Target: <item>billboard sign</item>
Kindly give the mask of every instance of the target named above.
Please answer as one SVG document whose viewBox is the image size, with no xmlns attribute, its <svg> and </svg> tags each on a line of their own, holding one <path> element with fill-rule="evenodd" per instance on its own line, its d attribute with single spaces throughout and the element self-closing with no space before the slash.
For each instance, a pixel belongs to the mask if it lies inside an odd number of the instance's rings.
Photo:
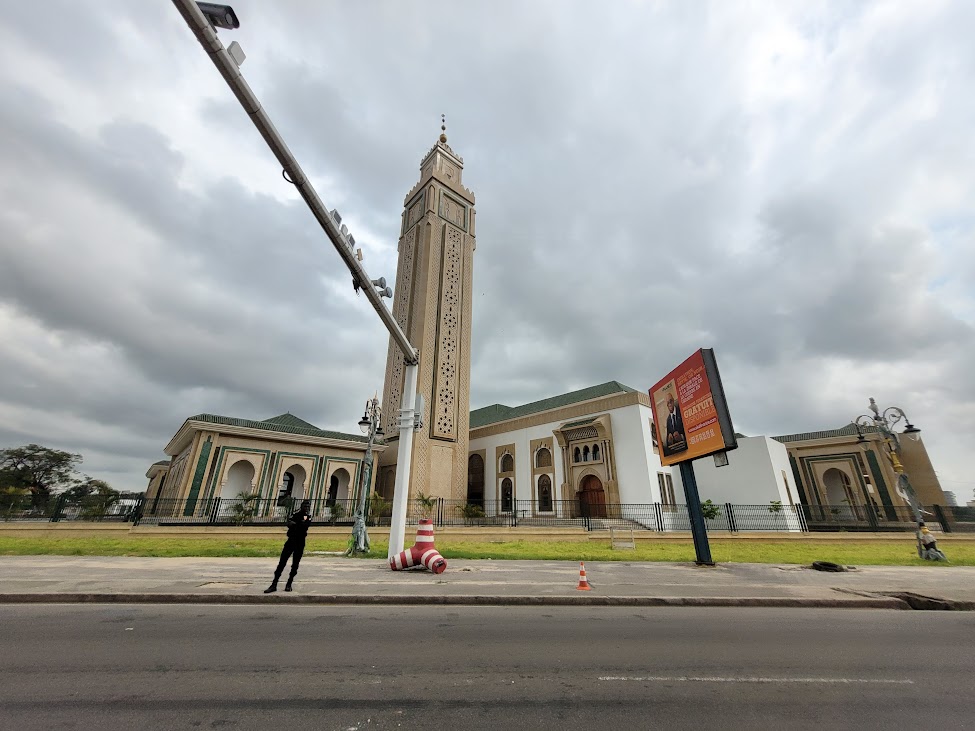
<svg viewBox="0 0 975 731">
<path fill-rule="evenodd" d="M 649 392 L 662 465 L 672 465 L 736 448 L 737 444 L 715 359 L 713 349 L 700 349 L 651 388 Z"/>
</svg>

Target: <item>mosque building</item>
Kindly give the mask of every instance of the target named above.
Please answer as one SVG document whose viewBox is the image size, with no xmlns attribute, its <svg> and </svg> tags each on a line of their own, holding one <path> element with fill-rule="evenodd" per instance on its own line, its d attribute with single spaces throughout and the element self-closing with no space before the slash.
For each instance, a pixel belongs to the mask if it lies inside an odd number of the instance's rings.
<svg viewBox="0 0 975 731">
<path fill-rule="evenodd" d="M 677 506 L 684 502 L 679 470 L 661 464 L 648 392 L 612 381 L 518 406 L 495 404 L 470 411 L 472 280 L 476 246 L 474 193 L 463 184 L 464 160 L 447 143 L 445 129 L 421 161 L 419 180 L 404 198 L 392 314 L 420 354 L 418 388 L 424 407 L 423 427 L 414 434 L 409 491 L 477 507 L 486 515 L 510 514 L 535 520 L 609 517 L 627 505 L 633 521 L 656 529 L 681 528 Z M 269 500 L 307 498 L 332 506 L 354 498 L 362 478 L 367 437 L 323 430 L 289 413 L 258 421 L 202 413 L 188 418 L 163 450 L 168 457 L 148 468 L 147 511 L 197 518 L 218 499 L 253 493 Z M 805 519 L 893 521 L 900 520 L 908 500 L 897 490 L 898 474 L 881 434 L 848 425 L 838 429 L 773 437 L 740 435 L 726 467 L 716 467 L 708 457 L 694 462 L 700 498 L 720 504 L 792 508 L 806 505 Z M 385 440 L 374 445 L 377 467 L 371 472 L 371 490 L 388 501 L 393 497 L 398 449 L 396 419 L 404 382 L 404 357 L 390 341 L 383 394 Z M 900 458 L 923 505 L 948 504 L 916 428 L 900 438 Z M 782 522 L 785 530 L 811 528 L 797 520 Z"/>
</svg>

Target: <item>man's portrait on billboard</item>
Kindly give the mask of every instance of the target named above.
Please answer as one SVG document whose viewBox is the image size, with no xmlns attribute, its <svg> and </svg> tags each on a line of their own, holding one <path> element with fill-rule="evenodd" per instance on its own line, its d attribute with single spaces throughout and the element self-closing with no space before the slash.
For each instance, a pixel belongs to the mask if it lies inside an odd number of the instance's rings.
<svg viewBox="0 0 975 731">
<path fill-rule="evenodd" d="M 657 423 L 664 427 L 661 431 L 662 448 L 664 456 L 669 456 L 686 450 L 688 446 L 678 399 L 677 400 L 675 383 L 672 381 L 658 391 L 656 398 L 658 412 Z"/>
</svg>

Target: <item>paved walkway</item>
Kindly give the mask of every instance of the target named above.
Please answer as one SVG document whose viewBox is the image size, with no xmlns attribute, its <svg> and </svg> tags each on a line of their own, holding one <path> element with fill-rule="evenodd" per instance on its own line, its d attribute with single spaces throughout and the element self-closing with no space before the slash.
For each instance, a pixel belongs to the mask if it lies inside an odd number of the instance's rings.
<svg viewBox="0 0 975 731">
<path fill-rule="evenodd" d="M 571 604 L 749 606 L 867 607 L 952 609 L 975 610 L 975 567 L 860 567 L 839 574 L 816 571 L 807 566 L 731 563 L 702 568 L 690 563 L 587 562 L 586 569 L 592 592 L 578 591 L 579 563 L 566 561 L 451 560 L 445 573 L 436 576 L 426 571 L 391 572 L 383 559 L 353 560 L 331 555 L 306 554 L 292 593 L 263 594 L 277 561 L 267 558 L 152 558 L 29 556 L 0 557 L 0 603 L 43 602 L 83 602 L 248 603 L 279 602 L 334 604 L 460 604 L 567 605 Z"/>
</svg>

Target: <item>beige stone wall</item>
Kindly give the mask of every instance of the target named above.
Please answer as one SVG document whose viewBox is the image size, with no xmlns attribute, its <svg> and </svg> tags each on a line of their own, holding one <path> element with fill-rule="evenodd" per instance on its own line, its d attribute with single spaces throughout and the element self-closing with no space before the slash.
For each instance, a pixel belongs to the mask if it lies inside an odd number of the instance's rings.
<svg viewBox="0 0 975 731">
<path fill-rule="evenodd" d="M 255 493 L 264 498 L 276 498 L 284 479 L 284 472 L 289 471 L 297 477 L 301 498 L 325 499 L 331 475 L 339 474 L 340 497 L 352 499 L 356 495 L 366 448 L 366 443 L 253 429 L 245 427 L 205 424 L 188 421 L 169 445 L 181 449 L 172 462 L 157 502 L 152 491 L 148 495 L 160 512 L 190 509 L 184 501 L 196 499 L 194 510 L 204 510 L 209 499 L 216 497 L 234 497 L 241 492 Z M 248 472 L 238 469 L 243 461 L 253 470 L 247 485 Z M 161 482 L 157 466 L 150 489 Z M 377 459 L 385 447 L 380 443 L 373 448 Z M 373 486 L 378 477 L 379 469 L 373 469 Z"/>
<path fill-rule="evenodd" d="M 216 479 L 208 478 L 201 493 L 203 497 L 219 495 L 223 486 L 227 484 L 229 470 L 239 461 L 248 461 L 256 469 L 252 487 L 264 498 L 276 498 L 278 490 L 284 479 L 284 473 L 296 465 L 300 466 L 305 474 L 302 497 L 314 500 L 324 498 L 330 477 L 338 470 L 344 469 L 348 472 L 351 486 L 358 484 L 366 444 L 362 444 L 360 448 L 329 447 L 279 439 L 249 437 L 233 434 L 218 434 L 215 440 L 211 460 L 218 460 L 219 464 L 215 466 Z M 374 482 L 378 471 L 373 470 Z"/>
<path fill-rule="evenodd" d="M 855 505 L 867 505 L 871 500 L 880 505 L 884 505 L 883 494 L 885 489 L 891 504 L 896 507 L 907 506 L 907 501 L 896 491 L 897 475 L 880 439 L 875 435 L 869 435 L 867 441 L 862 443 L 854 435 L 792 442 L 785 445 L 799 468 L 800 478 L 807 502 L 811 504 L 829 504 L 825 482 L 825 475 L 829 469 L 836 469 L 849 477 L 851 498 Z M 877 478 L 869 456 L 871 453 L 882 478 L 883 486 Z"/>
<path fill-rule="evenodd" d="M 911 483 L 923 505 L 946 505 L 947 501 L 924 444 L 918 432 L 916 441 L 905 435 L 900 435 L 901 460 Z"/>
</svg>

